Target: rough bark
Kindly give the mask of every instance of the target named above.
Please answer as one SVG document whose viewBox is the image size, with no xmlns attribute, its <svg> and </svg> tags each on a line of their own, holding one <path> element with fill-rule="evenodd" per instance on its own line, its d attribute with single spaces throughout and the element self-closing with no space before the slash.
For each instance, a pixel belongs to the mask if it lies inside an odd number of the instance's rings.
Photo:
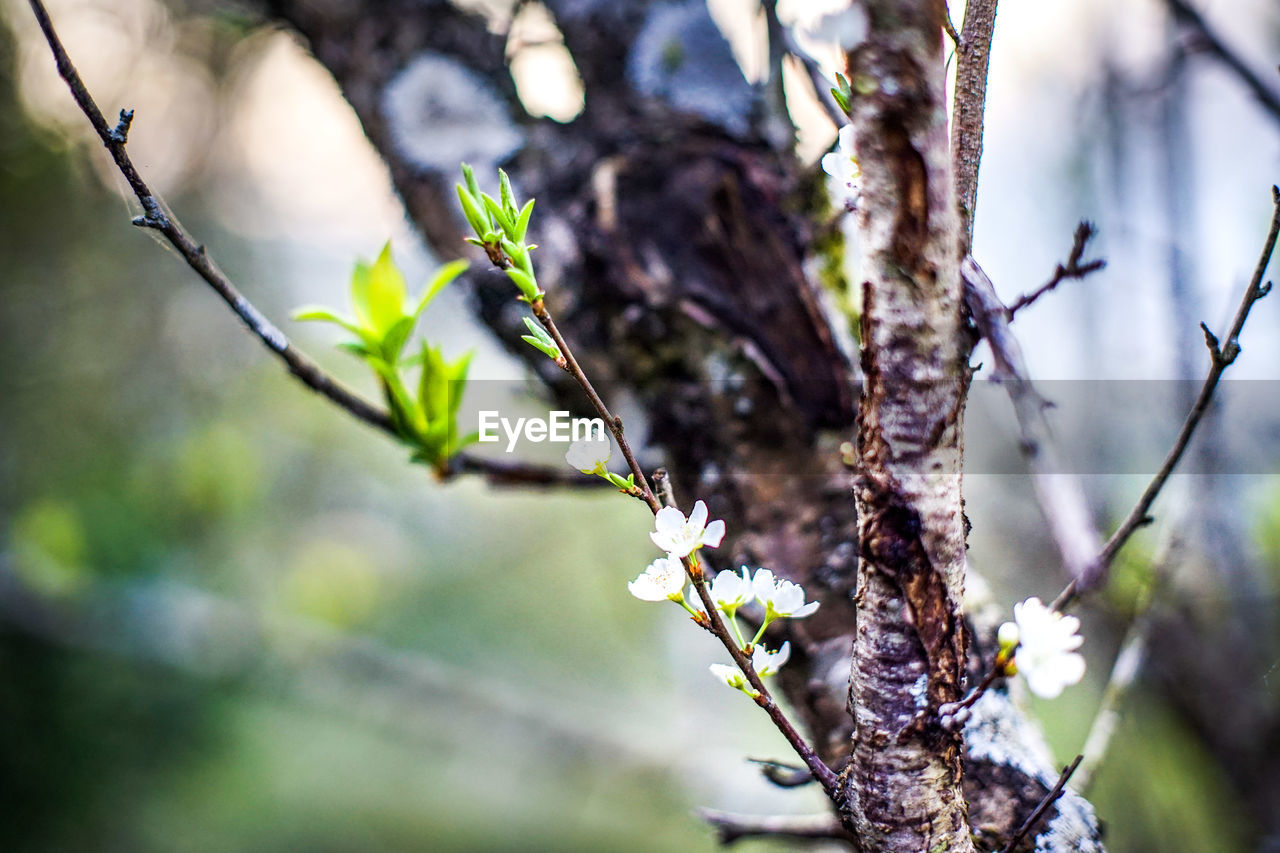
<svg viewBox="0 0 1280 853">
<path fill-rule="evenodd" d="M 961 494 L 962 416 L 969 377 L 961 316 L 962 294 L 957 255 L 960 244 L 946 122 L 941 18 L 938 5 L 927 0 L 885 0 L 868 4 L 870 27 L 867 40 L 849 55 L 849 73 L 856 93 L 851 112 L 864 184 L 859 225 L 863 242 L 862 368 L 865 376 L 858 438 L 859 612 L 850 696 L 857 722 L 853 758 L 846 779 L 854 829 L 878 851 L 973 850 L 961 782 L 961 737 L 935 724 L 938 705 L 959 699 L 966 656 L 966 634 L 960 613 L 964 578 L 965 529 Z"/>
<path fill-rule="evenodd" d="M 559 0 L 549 3 L 587 87 L 585 112 L 567 126 L 523 115 L 505 70 L 502 41 L 485 20 L 445 2 L 378 0 L 358 7 L 315 0 L 276 0 L 270 10 L 300 31 L 316 56 L 334 75 L 389 167 L 411 216 L 445 258 L 464 253 L 460 218 L 451 197 L 457 163 L 431 162 L 402 145 L 406 134 L 430 135 L 450 106 L 437 92 L 417 128 L 387 96 L 423 58 L 443 58 L 485 83 L 504 129 L 520 138 L 509 154 L 491 156 L 509 170 L 521 194 L 537 196 L 538 278 L 548 290 L 547 302 L 605 396 L 635 404 L 624 406 L 629 435 L 642 439 L 641 462 L 670 469 L 678 498 L 684 506 L 701 497 L 731 531 L 712 567 L 765 566 L 804 585 L 823 606 L 812 618 L 787 624 L 794 656 L 778 682 L 823 759 L 844 767 L 856 743 L 863 753 L 858 806 L 891 813 L 906 772 L 918 760 L 930 781 L 927 815 L 935 839 L 967 843 L 958 736 L 911 724 L 917 711 L 913 691 L 921 672 L 935 672 L 921 694 L 929 704 L 955 696 L 964 659 L 963 632 L 956 620 L 962 550 L 958 419 L 967 371 L 959 350 L 954 196 L 948 167 L 939 46 L 936 38 L 920 48 L 927 63 L 899 45 L 868 69 L 876 81 L 891 70 L 920 103 L 889 97 L 888 84 L 862 104 L 881 104 L 891 133 L 876 143 L 892 170 L 868 172 L 868 193 L 882 193 L 891 205 L 868 215 L 881 270 L 868 289 L 872 318 L 864 331 L 882 349 L 869 363 L 868 393 L 879 401 L 862 445 L 886 476 L 864 478 L 858 493 L 875 510 L 861 528 L 863 553 L 869 553 L 864 660 L 876 643 L 903 655 L 903 671 L 881 666 L 854 691 L 876 717 L 901 711 L 910 696 L 912 720 L 887 720 L 855 741 L 848 707 L 860 528 L 852 499 L 853 477 L 837 447 L 855 433 L 856 370 L 838 343 L 846 318 L 824 311 L 824 295 L 807 273 L 817 241 L 811 222 L 816 177 L 785 148 L 779 150 L 749 129 L 730 129 L 635 89 L 626 68 L 630 49 L 655 14 L 671 14 L 672 3 Z M 476 311 L 517 356 L 538 372 L 560 404 L 579 409 L 585 401 L 560 372 L 518 340 L 520 307 L 502 276 L 478 271 L 470 277 Z M 1055 771 L 1008 763 L 999 746 L 966 758 L 982 793 L 1021 804 Z M 904 741 L 887 746 L 902 761 L 877 806 L 869 794 L 880 764 L 869 754 L 880 734 L 903 731 Z M 984 835 L 1006 841 L 1028 810 L 984 811 Z M 897 314 L 922 293 L 938 300 L 921 329 L 878 319 Z M 894 403 L 903 381 L 923 394 L 908 405 Z M 935 247 L 936 232 L 950 232 L 950 253 Z M 907 111 L 890 122 L 887 107 L 898 102 Z M 913 261 L 890 275 L 896 257 Z M 695 16 L 698 4 L 675 4 Z"/>
</svg>

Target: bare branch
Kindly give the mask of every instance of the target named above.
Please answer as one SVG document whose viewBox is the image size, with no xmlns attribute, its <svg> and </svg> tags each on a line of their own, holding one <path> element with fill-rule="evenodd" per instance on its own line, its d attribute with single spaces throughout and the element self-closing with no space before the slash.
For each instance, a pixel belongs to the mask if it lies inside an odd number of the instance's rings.
<svg viewBox="0 0 1280 853">
<path fill-rule="evenodd" d="M 1006 310 L 1006 317 L 1011 321 L 1017 311 L 1028 306 L 1045 294 L 1053 290 L 1062 282 L 1069 279 L 1081 279 L 1105 267 L 1106 261 L 1099 259 L 1082 263 L 1083 255 L 1088 243 L 1096 234 L 1096 230 L 1092 224 L 1083 220 L 1078 225 L 1073 238 L 1073 245 L 1066 264 L 1058 264 L 1049 281 L 1030 293 L 1018 297 Z"/>
<path fill-rule="evenodd" d="M 481 475 L 490 486 L 539 486 L 595 489 L 606 488 L 610 485 L 601 478 L 586 476 L 567 468 L 539 465 L 515 460 L 509 461 L 477 457 L 463 453 L 451 457 L 445 479 L 461 474 Z"/>
<path fill-rule="evenodd" d="M 1078 755 L 1071 764 L 1065 767 L 1057 782 L 1037 807 L 1022 825 L 1000 853 L 1012 853 L 1024 837 L 1030 832 L 1052 804 L 1060 797 L 1068 781 L 1082 760 L 1082 756 Z"/>
<path fill-rule="evenodd" d="M 1280 188 L 1272 186 L 1273 212 L 1267 236 L 1249 285 L 1244 293 L 1223 344 L 1205 327 L 1206 343 L 1210 351 L 1211 365 L 1200 391 L 1173 445 L 1161 466 L 1141 497 L 1106 543 L 1099 558 L 1099 565 L 1105 569 L 1134 532 L 1149 521 L 1148 511 L 1181 458 L 1192 436 L 1208 408 L 1221 376 L 1241 352 L 1239 337 L 1254 304 L 1269 293 L 1272 285 L 1262 280 L 1272 257 L 1280 230 Z M 1056 610 L 1065 607 L 1080 593 L 1088 590 L 1092 583 L 1087 579 L 1077 577 L 1063 591 L 1055 602 Z"/>
<path fill-rule="evenodd" d="M 1237 53 L 1220 38 L 1199 13 L 1185 0 L 1166 0 L 1166 4 L 1177 22 L 1192 29 L 1197 37 L 1199 45 L 1236 75 L 1252 93 L 1264 109 L 1274 119 L 1280 122 L 1280 94 L 1268 85 L 1241 59 Z"/>
<path fill-rule="evenodd" d="M 1022 450 L 1031 469 L 1036 496 L 1069 576 L 1093 580 L 1101 570 L 1099 558 L 1101 539 L 1094 524 L 1080 483 L 1060 465 L 1045 411 L 1048 405 L 1035 389 L 1028 378 L 1020 347 L 1009 326 L 1007 311 L 999 299 L 989 278 L 970 256 L 960 264 L 965 283 L 965 299 L 977 327 L 990 346 L 996 365 L 995 378 L 1003 384 L 1013 404 L 1021 433 Z"/>
<path fill-rule="evenodd" d="M 342 385 L 306 356 L 237 289 L 210 257 L 204 245 L 198 243 L 183 228 L 151 190 L 135 166 L 126 149 L 128 132 L 134 116 L 133 110 L 122 110 L 116 127 L 109 127 L 98 105 L 88 91 L 57 34 L 41 0 L 30 0 L 31 8 L 56 60 L 57 69 L 144 210 L 144 215 L 133 219 L 135 225 L 158 232 L 183 258 L 191 269 L 203 278 L 259 340 L 282 361 L 298 380 L 359 420 L 398 440 L 399 436 L 388 413 Z M 450 474 L 467 473 L 483 475 L 491 485 L 597 486 L 596 480 L 574 476 L 569 472 L 518 462 L 503 462 L 460 455 L 452 461 Z"/>
<path fill-rule="evenodd" d="M 1177 524 L 1169 524 L 1151 565 L 1152 577 L 1139 594 L 1134 617 L 1122 641 L 1082 750 L 1083 760 L 1076 774 L 1076 790 L 1085 791 L 1106 754 L 1120 718 L 1119 707 L 1135 681 L 1146 658 L 1147 641 L 1154 622 L 1151 613 L 1152 604 L 1161 591 L 1180 555 L 1182 543 Z"/>
<path fill-rule="evenodd" d="M 957 201 L 961 222 L 962 255 L 969 253 L 973 237 L 973 220 L 976 208 L 979 167 L 983 149 L 985 102 L 991 46 L 998 0 L 969 0 L 966 5 L 961 34 L 957 44 L 957 70 L 953 111 L 952 156 L 955 172 Z"/>
<path fill-rule="evenodd" d="M 1239 337 L 1253 304 L 1270 292 L 1271 284 L 1262 282 L 1280 231 L 1280 188 L 1273 187 L 1273 216 L 1261 256 L 1223 344 L 1205 327 L 1206 341 L 1211 357 L 1210 371 L 1193 406 L 1163 464 L 1133 509 L 1103 547 L 1085 549 L 1099 540 L 1078 483 L 1054 463 L 1054 449 L 1044 412 L 1045 404 L 1027 378 L 1019 347 L 1008 326 L 1008 311 L 1003 308 L 988 277 L 970 256 L 962 264 L 966 301 L 979 331 L 988 341 L 997 365 L 997 378 L 1004 383 L 1013 402 L 1022 433 L 1023 450 L 1032 468 L 1037 497 L 1072 579 L 1053 602 L 1053 609 L 1063 611 L 1078 595 L 1102 583 L 1116 554 L 1134 532 L 1149 521 L 1148 511 L 1180 459 L 1205 412 L 1223 372 L 1240 353 Z M 1083 223 L 1069 265 L 1078 261 L 1083 249 Z"/>
<path fill-rule="evenodd" d="M 856 851 L 860 849 L 856 837 L 843 828 L 836 817 L 830 814 L 761 816 L 739 814 L 708 809 L 699 809 L 697 815 L 716 829 L 720 844 L 727 846 L 746 839 L 761 838 L 798 841 L 843 841 Z"/>
<path fill-rule="evenodd" d="M 167 212 L 136 169 L 126 150 L 127 132 L 133 116 L 132 111 L 122 111 L 118 125 L 113 129 L 109 127 L 98 106 L 86 88 L 55 31 L 41 0 L 30 0 L 30 5 L 55 58 L 59 74 L 67 83 L 75 100 L 88 119 L 144 210 L 144 215 L 134 219 L 134 224 L 157 231 L 174 247 L 192 269 L 205 280 L 258 339 L 287 366 L 291 373 L 306 385 L 362 421 L 394 437 L 396 432 L 388 414 L 344 387 L 293 346 L 284 334 L 241 294 L 212 261 L 204 246 L 195 242 Z"/>
</svg>

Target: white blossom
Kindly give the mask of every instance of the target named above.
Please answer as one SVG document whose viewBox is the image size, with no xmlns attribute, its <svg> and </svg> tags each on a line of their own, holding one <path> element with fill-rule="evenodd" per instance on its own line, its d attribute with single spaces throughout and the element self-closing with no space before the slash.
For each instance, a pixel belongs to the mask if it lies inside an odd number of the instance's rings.
<svg viewBox="0 0 1280 853">
<path fill-rule="evenodd" d="M 655 529 L 650 535 L 653 543 L 673 557 L 686 557 L 698 548 L 719 546 L 725 534 L 725 523 L 720 519 L 707 524 L 708 512 L 705 502 L 698 500 L 687 520 L 678 508 L 664 507 L 655 515 Z"/>
<path fill-rule="evenodd" d="M 1079 619 L 1073 616 L 1065 616 L 1044 605 L 1039 598 L 1033 597 L 1014 605 L 1014 623 L 1005 623 L 1000 630 L 1002 644 L 1016 635 L 1018 643 L 1014 658 L 1015 671 L 1024 677 L 1030 690 L 1040 697 L 1050 699 L 1058 697 L 1065 687 L 1079 682 L 1085 673 L 1085 660 L 1076 650 L 1083 644 L 1083 638 L 1078 632 L 1080 625 Z"/>
<path fill-rule="evenodd" d="M 752 666 L 760 677 L 767 677 L 773 675 L 790 659 L 790 643 L 786 640 L 777 652 L 770 652 L 762 645 L 755 647 L 752 656 Z"/>
<path fill-rule="evenodd" d="M 740 575 L 728 570 L 717 573 L 711 587 L 711 596 L 721 611 L 730 617 L 741 607 L 751 602 L 755 598 L 749 570 L 743 566 Z"/>
<path fill-rule="evenodd" d="M 821 163 L 823 170 L 833 178 L 841 187 L 841 199 L 847 209 L 855 205 L 860 192 L 859 180 L 861 173 L 854 154 L 854 128 L 846 124 L 838 133 L 838 144 L 835 150 L 823 156 Z"/>
<path fill-rule="evenodd" d="M 761 569 L 756 572 L 753 582 L 753 590 L 756 597 L 766 608 L 765 625 L 779 617 L 800 618 L 806 617 L 818 609 L 818 601 L 805 603 L 805 594 L 803 588 L 793 582 L 776 579 L 769 569 Z"/>
<path fill-rule="evenodd" d="M 684 597 L 683 592 L 685 584 L 685 571 L 680 559 L 671 555 L 652 562 L 634 581 L 628 582 L 628 589 L 636 598 L 646 601 L 661 601 L 665 600 L 682 601 Z"/>
<path fill-rule="evenodd" d="M 611 442 L 606 438 L 602 439 L 590 437 L 574 441 L 565 455 L 566 463 L 585 474 L 603 473 L 611 456 L 612 448 Z"/>
<path fill-rule="evenodd" d="M 709 668 L 713 675 L 730 687 L 741 690 L 752 696 L 758 695 L 755 691 L 748 686 L 745 675 L 735 666 L 720 664 L 711 664 Z"/>
</svg>

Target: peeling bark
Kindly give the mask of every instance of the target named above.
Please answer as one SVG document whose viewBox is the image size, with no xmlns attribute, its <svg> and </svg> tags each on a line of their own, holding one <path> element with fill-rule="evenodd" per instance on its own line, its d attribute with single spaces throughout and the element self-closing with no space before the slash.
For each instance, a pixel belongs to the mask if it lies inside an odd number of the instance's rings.
<svg viewBox="0 0 1280 853">
<path fill-rule="evenodd" d="M 868 4 L 870 26 L 867 40 L 849 55 L 849 76 L 855 92 L 851 114 L 864 181 L 859 223 L 863 242 L 862 362 L 864 381 L 858 437 L 859 612 L 849 697 L 856 723 L 853 757 L 845 777 L 848 825 L 877 851 L 962 851 L 973 850 L 961 782 L 961 737 L 938 726 L 935 709 L 960 697 L 968 641 L 960 614 L 964 575 L 965 535 L 961 493 L 962 417 L 969 376 L 961 316 L 962 294 L 957 254 L 960 243 L 946 125 L 941 17 L 938 4 L 922 0 L 882 0 Z"/>
</svg>

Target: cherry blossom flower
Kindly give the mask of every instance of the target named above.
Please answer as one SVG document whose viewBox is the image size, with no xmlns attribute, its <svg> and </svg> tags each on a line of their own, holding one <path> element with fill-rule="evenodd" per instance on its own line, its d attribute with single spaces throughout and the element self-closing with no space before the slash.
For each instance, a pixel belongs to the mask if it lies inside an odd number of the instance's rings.
<svg viewBox="0 0 1280 853">
<path fill-rule="evenodd" d="M 684 601 L 684 589 L 686 578 L 684 568 L 679 558 L 669 555 L 652 562 L 634 581 L 628 582 L 628 589 L 632 595 L 641 600 L 654 602 L 666 600 L 680 602 Z"/>
<path fill-rule="evenodd" d="M 999 634 L 1000 646 L 1005 647 L 1012 641 L 1017 643 L 1011 670 L 1024 677 L 1030 690 L 1038 696 L 1048 699 L 1057 698 L 1066 686 L 1078 683 L 1083 677 L 1085 670 L 1085 660 L 1076 650 L 1083 644 L 1083 638 L 1078 632 L 1080 625 L 1079 619 L 1073 616 L 1065 616 L 1044 605 L 1038 597 L 1032 597 L 1014 605 L 1014 622 L 1002 624 Z"/>
<path fill-rule="evenodd" d="M 769 569 L 761 569 L 756 572 L 753 582 L 753 590 L 756 597 L 766 608 L 765 625 L 778 618 L 803 618 L 817 610 L 820 604 L 816 601 L 805 604 L 805 593 L 802 587 L 790 581 L 776 579 Z"/>
<path fill-rule="evenodd" d="M 847 209 L 854 209 L 860 190 L 859 180 L 862 175 L 854 154 L 854 128 L 846 124 L 838 133 L 838 144 L 835 150 L 823 156 L 821 163 L 823 170 L 832 177 L 841 187 L 841 199 Z"/>
<path fill-rule="evenodd" d="M 732 618 L 739 608 L 751 602 L 755 598 L 749 569 L 743 566 L 740 575 L 730 571 L 722 571 L 717 574 L 711 586 L 711 596 L 721 611 Z"/>
<path fill-rule="evenodd" d="M 768 651 L 764 646 L 757 646 L 752 653 L 751 666 L 761 678 L 772 676 L 790 659 L 790 645 L 788 640 L 775 652 Z M 753 698 L 760 694 L 750 687 L 746 677 L 736 666 L 720 664 L 711 664 L 709 668 L 713 675 L 730 687 L 740 690 Z"/>
<path fill-rule="evenodd" d="M 606 466 L 611 456 L 612 448 L 611 442 L 606 438 L 584 438 L 573 442 L 565 455 L 566 462 L 575 469 L 585 474 L 604 474 Z"/>
<path fill-rule="evenodd" d="M 705 503 L 699 499 L 687 519 L 679 509 L 672 507 L 664 507 L 655 515 L 655 530 L 649 534 L 654 544 L 671 556 L 681 558 L 686 557 L 701 547 L 718 547 L 725 534 L 725 523 L 720 519 L 707 524 L 708 510 Z"/>
<path fill-rule="evenodd" d="M 735 666 L 720 664 L 711 664 L 709 668 L 713 675 L 730 687 L 740 690 L 753 698 L 758 695 L 757 691 L 749 687 L 745 675 Z"/>
<path fill-rule="evenodd" d="M 752 655 L 752 666 L 762 678 L 776 674 L 783 665 L 790 659 L 790 645 L 788 640 L 775 652 L 770 652 L 763 646 L 756 646 Z"/>
</svg>

